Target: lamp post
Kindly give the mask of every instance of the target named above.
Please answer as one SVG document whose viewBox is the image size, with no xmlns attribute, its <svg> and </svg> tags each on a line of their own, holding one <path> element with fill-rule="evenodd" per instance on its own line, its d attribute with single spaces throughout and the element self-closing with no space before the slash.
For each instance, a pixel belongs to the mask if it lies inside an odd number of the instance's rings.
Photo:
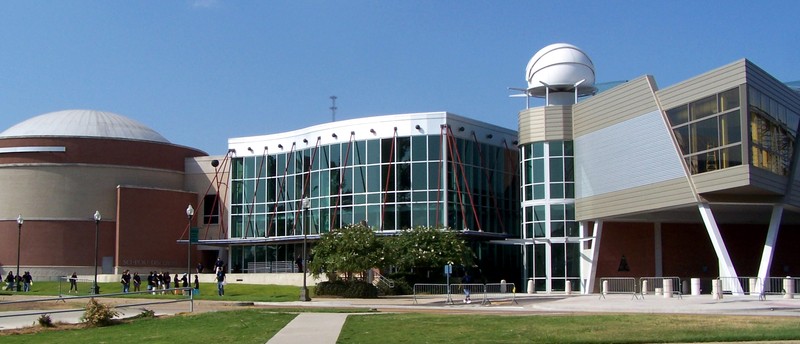
<svg viewBox="0 0 800 344">
<path fill-rule="evenodd" d="M 93 294 L 99 294 L 99 287 L 97 281 L 97 271 L 98 265 L 97 261 L 99 242 L 99 224 L 102 218 L 101 214 L 100 214 L 99 210 L 94 213 L 93 217 L 95 221 L 95 230 L 96 228 L 95 237 L 95 242 L 94 265 L 94 277 L 93 288 L 92 290 Z"/>
<path fill-rule="evenodd" d="M 186 213 L 188 221 L 188 229 L 187 252 L 187 284 L 192 283 L 191 276 L 191 232 L 192 230 L 191 225 L 191 221 L 195 211 L 191 204 L 189 204 L 186 209 Z"/>
<path fill-rule="evenodd" d="M 300 301 L 309 301 L 311 300 L 308 294 L 307 281 L 306 283 L 307 275 L 307 256 L 306 252 L 307 240 L 307 231 L 305 221 L 307 217 L 307 213 L 310 207 L 310 199 L 306 198 L 301 199 L 302 214 L 301 223 L 301 227 L 303 234 L 302 259 L 303 286 L 302 286 L 300 294 Z"/>
<path fill-rule="evenodd" d="M 20 271 L 20 253 L 21 245 L 20 247 L 21 241 L 21 228 L 23 224 L 24 220 L 20 214 L 17 219 L 18 227 L 18 243 L 17 262 L 16 275 L 14 283 L 16 284 L 16 290 L 20 292 L 21 288 L 19 281 L 20 279 L 19 275 Z"/>
</svg>

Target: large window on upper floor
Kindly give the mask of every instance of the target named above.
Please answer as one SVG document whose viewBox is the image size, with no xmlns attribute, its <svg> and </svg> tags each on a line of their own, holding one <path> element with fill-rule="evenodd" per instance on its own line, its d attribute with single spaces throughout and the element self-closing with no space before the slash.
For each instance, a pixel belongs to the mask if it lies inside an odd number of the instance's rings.
<svg viewBox="0 0 800 344">
<path fill-rule="evenodd" d="M 751 162 L 753 166 L 765 169 L 777 174 L 785 176 L 789 174 L 795 140 L 800 119 L 800 115 L 754 87 L 750 86 L 748 90 L 748 106 Z"/>
<path fill-rule="evenodd" d="M 739 88 L 734 88 L 683 105 L 672 108 L 666 111 L 667 116 L 683 156 L 686 161 L 691 173 L 695 174 L 722 169 L 742 164 L 742 126 Z"/>
</svg>

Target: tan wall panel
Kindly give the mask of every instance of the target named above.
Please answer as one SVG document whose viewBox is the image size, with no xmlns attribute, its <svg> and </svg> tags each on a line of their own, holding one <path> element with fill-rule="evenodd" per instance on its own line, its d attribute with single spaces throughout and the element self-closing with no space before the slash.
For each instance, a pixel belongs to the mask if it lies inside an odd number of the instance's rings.
<svg viewBox="0 0 800 344">
<path fill-rule="evenodd" d="M 519 113 L 519 142 L 522 144 L 545 141 L 556 140 L 572 140 L 572 105 L 566 106 L 549 106 L 533 108 L 524 110 Z"/>
<path fill-rule="evenodd" d="M 575 138 L 586 134 L 627 120 L 658 109 L 653 93 L 656 86 L 651 76 L 642 76 L 590 98 L 574 106 L 573 121 L 573 134 Z"/>
<path fill-rule="evenodd" d="M 731 167 L 716 171 L 693 175 L 692 178 L 698 193 L 702 194 L 703 193 L 717 191 L 750 185 L 750 169 L 748 165 L 741 165 L 739 166 Z"/>
<path fill-rule="evenodd" d="M 116 190 L 118 185 L 130 185 L 179 190 L 183 188 L 183 173 L 170 171 L 118 166 L 76 165 L 8 165 L 0 167 L 0 206 L 0 218 L 9 219 L 16 218 L 19 213 L 28 219 L 90 219 L 96 210 L 100 211 L 104 219 L 116 219 Z"/>
<path fill-rule="evenodd" d="M 746 82 L 745 63 L 746 60 L 743 59 L 730 64 L 708 72 L 656 92 L 661 105 L 664 110 L 696 100 L 703 98 L 710 95 L 736 87 Z"/>
<path fill-rule="evenodd" d="M 681 178 L 642 187 L 633 188 L 622 191 L 608 193 L 576 200 L 576 221 L 590 220 L 624 214 L 655 210 L 690 204 L 696 202 L 686 179 Z"/>
</svg>

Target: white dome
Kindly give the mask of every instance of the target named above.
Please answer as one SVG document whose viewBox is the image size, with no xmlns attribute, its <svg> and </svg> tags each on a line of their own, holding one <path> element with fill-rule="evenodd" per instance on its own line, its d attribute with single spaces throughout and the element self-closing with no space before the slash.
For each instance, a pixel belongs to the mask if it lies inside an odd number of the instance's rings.
<svg viewBox="0 0 800 344">
<path fill-rule="evenodd" d="M 21 122 L 0 133 L 0 138 L 13 137 L 86 137 L 113 138 L 169 143 L 169 141 L 151 128 L 131 119 L 114 113 L 90 110 L 66 110 L 43 114 Z"/>
<path fill-rule="evenodd" d="M 565 91 L 574 89 L 574 85 L 582 80 L 584 80 L 579 86 L 579 94 L 594 91 L 595 73 L 594 66 L 587 54 L 580 49 L 572 45 L 563 43 L 555 43 L 547 46 L 536 53 L 530 60 L 526 69 L 526 75 L 529 93 L 536 96 L 543 96 L 545 92 L 545 84 L 550 86 L 550 91 Z"/>
</svg>

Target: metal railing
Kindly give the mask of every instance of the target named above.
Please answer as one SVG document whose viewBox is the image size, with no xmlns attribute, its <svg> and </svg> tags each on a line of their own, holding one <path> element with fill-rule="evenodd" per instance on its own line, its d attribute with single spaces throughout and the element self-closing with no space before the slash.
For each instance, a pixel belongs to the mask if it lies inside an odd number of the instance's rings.
<svg viewBox="0 0 800 344">
<path fill-rule="evenodd" d="M 655 293 L 656 288 L 660 288 L 663 293 L 670 293 L 674 295 L 676 294 L 682 299 L 682 287 L 680 277 L 640 277 L 638 286 L 639 294 L 643 297 L 652 291 Z M 671 284 L 669 290 L 665 290 L 667 284 Z"/>
<path fill-rule="evenodd" d="M 417 304 L 419 299 L 426 298 L 441 298 L 448 304 L 454 304 L 454 297 L 457 299 L 461 298 L 463 302 L 467 302 L 466 295 L 470 295 L 470 299 L 476 301 L 480 299 L 480 303 L 483 305 L 505 300 L 509 301 L 513 303 L 518 303 L 516 299 L 516 288 L 514 283 L 488 283 L 486 284 L 449 284 L 415 284 L 413 289 L 414 291 L 414 303 Z"/>
<path fill-rule="evenodd" d="M 101 297 L 112 297 L 127 296 L 141 294 L 149 294 L 152 292 L 144 291 L 139 292 L 119 293 L 113 293 L 93 295 L 75 296 L 64 295 L 57 297 L 29 299 L 8 301 L 0 301 L 0 306 L 25 304 L 54 301 L 55 302 L 63 302 L 84 299 L 91 299 Z M 194 296 L 191 288 L 175 288 L 163 290 L 164 291 L 181 291 L 180 295 L 184 296 L 177 299 L 154 299 L 151 301 L 140 301 L 140 302 L 111 305 L 112 308 L 117 309 L 136 307 L 150 305 L 165 304 L 183 302 L 189 302 L 189 312 L 193 312 L 194 308 Z M 84 312 L 85 308 L 74 309 L 59 309 L 39 310 L 12 312 L 4 312 L 0 313 L 0 318 L 49 314 L 63 313 Z"/>
<path fill-rule="evenodd" d="M 637 283 L 635 278 L 619 277 L 608 277 L 606 278 L 600 278 L 601 289 L 600 298 L 605 298 L 605 294 L 632 294 L 632 299 L 634 298 L 638 299 Z"/>
<path fill-rule="evenodd" d="M 387 278 L 381 274 L 376 272 L 375 274 L 375 278 L 373 281 L 373 285 L 377 286 L 376 287 L 380 284 L 386 285 L 388 288 L 392 288 L 396 287 L 393 280 Z"/>
<path fill-rule="evenodd" d="M 244 272 L 249 273 L 288 273 L 299 272 L 297 268 L 295 263 L 291 261 L 272 261 L 270 262 L 248 262 Z"/>
</svg>

